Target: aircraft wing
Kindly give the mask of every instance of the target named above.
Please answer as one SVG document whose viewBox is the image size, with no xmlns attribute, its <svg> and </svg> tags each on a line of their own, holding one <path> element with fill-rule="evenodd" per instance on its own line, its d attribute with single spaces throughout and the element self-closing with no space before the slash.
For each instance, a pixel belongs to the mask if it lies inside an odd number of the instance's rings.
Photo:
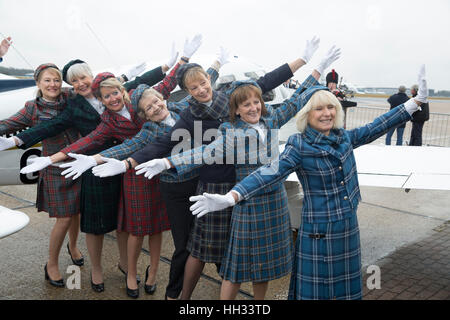
<svg viewBox="0 0 450 320">
<path fill-rule="evenodd" d="M 354 153 L 358 171 L 358 178 L 360 186 L 369 186 L 414 189 L 450 190 L 450 148 L 438 147 L 392 146 L 366 145 L 354 150 Z M 287 178 L 287 181 L 298 181 L 296 174 L 294 173 Z M 284 145 L 280 145 L 280 153 L 284 149 Z"/>
<path fill-rule="evenodd" d="M 25 227 L 29 222 L 29 217 L 24 213 L 19 211 L 15 211 L 2 206 L 0 206 L 0 239 L 19 231 Z"/>
</svg>

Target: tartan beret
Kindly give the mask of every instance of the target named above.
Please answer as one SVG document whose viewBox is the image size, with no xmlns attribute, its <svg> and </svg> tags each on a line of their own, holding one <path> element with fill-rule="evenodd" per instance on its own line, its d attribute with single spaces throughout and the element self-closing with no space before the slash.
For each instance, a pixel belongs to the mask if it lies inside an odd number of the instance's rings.
<svg viewBox="0 0 450 320">
<path fill-rule="evenodd" d="M 243 86 L 252 85 L 258 88 L 260 88 L 260 86 L 255 81 L 251 80 L 244 80 L 242 81 L 233 81 L 230 87 L 226 92 L 226 93 L 228 96 L 232 94 L 237 88 Z"/>
<path fill-rule="evenodd" d="M 78 64 L 85 63 L 85 62 L 79 59 L 74 59 L 76 60 L 72 60 L 63 67 L 62 74 L 63 79 L 66 83 L 71 84 L 68 82 L 67 75 L 68 71 L 70 67 L 76 64 Z"/>
<path fill-rule="evenodd" d="M 330 83 L 336 83 L 337 85 L 338 81 L 338 75 L 333 68 L 331 72 L 327 74 L 326 78 L 326 82 L 327 84 Z"/>
<path fill-rule="evenodd" d="M 181 89 L 185 90 L 186 88 L 184 85 L 184 78 L 186 71 L 187 71 L 192 68 L 197 67 L 203 68 L 198 64 L 194 63 L 186 63 L 188 64 L 184 64 L 179 67 L 176 74 L 176 78 L 177 82 Z"/>
<path fill-rule="evenodd" d="M 131 97 L 131 102 L 134 110 L 137 111 L 138 109 L 138 104 L 145 90 L 146 90 L 152 87 L 145 84 L 141 84 L 132 92 Z"/>
<path fill-rule="evenodd" d="M 111 78 L 115 78 L 114 74 L 113 74 L 109 72 L 102 72 L 104 73 L 99 73 L 94 79 L 91 86 L 92 91 L 95 92 L 100 89 L 99 88 L 101 83 L 102 82 L 107 79 Z"/>
<path fill-rule="evenodd" d="M 53 68 L 58 70 L 59 71 L 60 71 L 58 67 L 55 64 L 51 63 L 45 63 L 47 64 L 42 64 L 37 67 L 34 73 L 34 80 L 37 81 L 38 81 L 39 74 L 44 70 L 48 68 Z"/>
</svg>

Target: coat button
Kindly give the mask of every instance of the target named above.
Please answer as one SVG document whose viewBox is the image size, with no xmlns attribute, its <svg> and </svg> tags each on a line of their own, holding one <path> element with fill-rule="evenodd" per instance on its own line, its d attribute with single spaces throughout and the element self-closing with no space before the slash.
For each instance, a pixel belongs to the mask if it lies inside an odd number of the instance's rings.
<svg viewBox="0 0 450 320">
<path fill-rule="evenodd" d="M 342 166 L 339 166 L 339 170 L 342 170 Z"/>
<path fill-rule="evenodd" d="M 348 200 L 348 197 L 346 196 L 345 195 L 344 200 Z"/>
<path fill-rule="evenodd" d="M 340 183 L 343 187 L 344 185 L 344 181 L 341 181 Z"/>
</svg>

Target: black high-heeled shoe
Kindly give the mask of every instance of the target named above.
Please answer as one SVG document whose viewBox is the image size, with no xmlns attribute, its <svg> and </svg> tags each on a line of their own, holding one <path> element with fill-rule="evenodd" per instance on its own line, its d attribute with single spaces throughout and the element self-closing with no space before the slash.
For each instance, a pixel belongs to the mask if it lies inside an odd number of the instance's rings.
<svg viewBox="0 0 450 320">
<path fill-rule="evenodd" d="M 81 266 L 85 265 L 84 264 L 84 259 L 83 255 L 80 259 L 73 259 L 71 252 L 70 253 L 69 243 L 67 243 L 67 249 L 71 259 L 74 265 Z"/>
<path fill-rule="evenodd" d="M 127 272 L 125 272 L 121 267 L 119 263 L 118 266 L 117 264 L 119 270 L 124 274 L 126 280 L 127 276 Z M 136 277 L 137 281 L 138 286 L 140 283 L 140 278 L 138 274 Z"/>
<path fill-rule="evenodd" d="M 64 281 L 63 279 L 55 280 L 51 279 L 49 276 L 47 269 L 47 263 L 44 268 L 45 274 L 45 280 L 49 281 L 49 283 L 53 286 L 58 287 L 60 288 L 65 287 Z"/>
<path fill-rule="evenodd" d="M 94 291 L 99 293 L 104 291 L 105 290 L 104 286 L 104 282 L 103 282 L 99 284 L 94 284 L 92 278 L 92 272 L 91 275 L 91 287 Z"/>
<path fill-rule="evenodd" d="M 125 277 L 126 287 L 126 292 L 128 297 L 136 299 L 139 297 L 139 285 L 137 289 L 129 289 L 127 282 L 127 276 Z"/>
<path fill-rule="evenodd" d="M 144 288 L 146 293 L 152 295 L 154 294 L 157 288 L 157 284 L 156 283 L 153 285 L 149 285 L 145 284 L 147 283 L 148 276 L 150 265 L 149 265 L 146 270 L 145 283 Z"/>
</svg>

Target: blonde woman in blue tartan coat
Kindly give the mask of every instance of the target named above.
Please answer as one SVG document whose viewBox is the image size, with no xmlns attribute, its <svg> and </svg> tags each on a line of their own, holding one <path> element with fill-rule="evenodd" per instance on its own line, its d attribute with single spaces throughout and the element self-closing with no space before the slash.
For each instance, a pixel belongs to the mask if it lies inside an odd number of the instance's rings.
<svg viewBox="0 0 450 320">
<path fill-rule="evenodd" d="M 304 93 L 312 98 L 298 114 L 297 127 L 300 131 L 289 138 L 284 151 L 277 160 L 256 170 L 238 184 L 227 195 L 207 194 L 195 197 L 196 204 L 192 206 L 193 214 L 201 215 L 234 205 L 240 201 L 246 202 L 267 188 L 283 181 L 290 174 L 295 171 L 302 185 L 305 194 L 302 210 L 302 222 L 295 246 L 295 259 L 290 282 L 289 299 L 362 299 L 362 280 L 359 231 L 356 213 L 360 198 L 355 159 L 353 153 L 353 149 L 373 141 L 384 134 L 390 129 L 410 120 L 412 115 L 427 98 L 427 93 L 424 66 L 419 74 L 420 94 L 414 98 L 384 114 L 365 126 L 348 131 L 343 129 L 343 112 L 339 101 L 323 86 L 312 87 Z"/>
</svg>

